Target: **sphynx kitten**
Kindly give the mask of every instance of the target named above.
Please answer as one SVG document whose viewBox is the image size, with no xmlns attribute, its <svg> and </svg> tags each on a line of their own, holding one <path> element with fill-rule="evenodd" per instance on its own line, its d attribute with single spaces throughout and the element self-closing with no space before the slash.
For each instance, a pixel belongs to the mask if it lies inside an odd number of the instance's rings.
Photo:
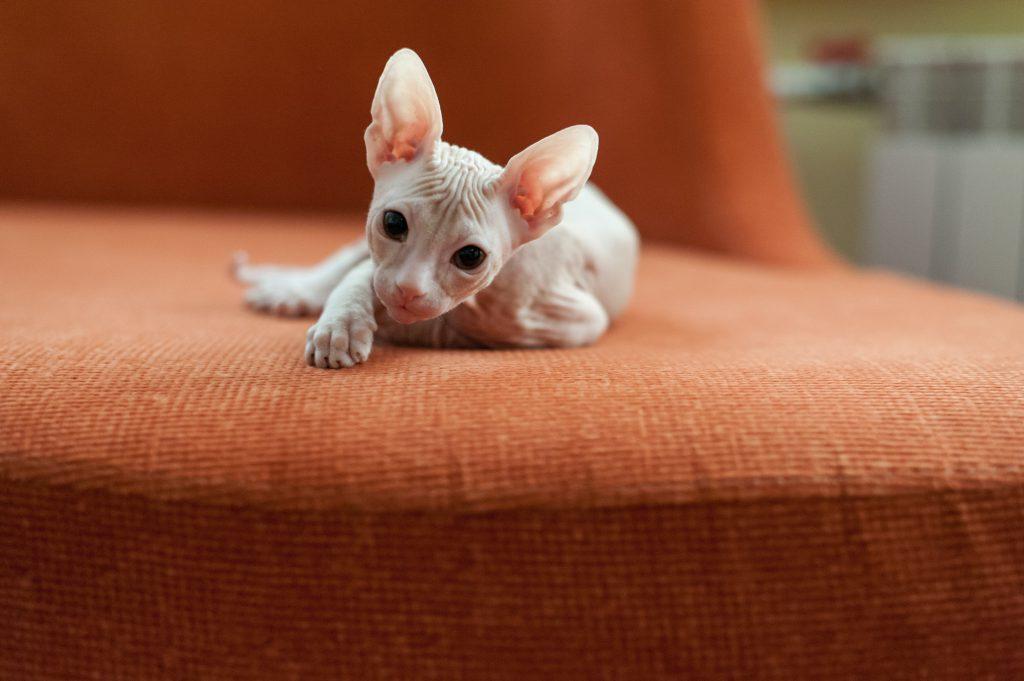
<svg viewBox="0 0 1024 681">
<path fill-rule="evenodd" d="M 431 80 L 418 54 L 404 48 L 391 56 L 380 78 L 371 108 L 372 121 L 364 134 L 368 166 L 375 183 L 364 239 L 341 250 L 314 267 L 300 268 L 248 264 L 245 254 L 235 257 L 236 278 L 249 286 L 245 300 L 255 309 L 283 315 L 321 314 L 306 337 L 305 356 L 308 365 L 324 368 L 351 367 L 368 359 L 375 336 L 385 342 L 440 347 L 575 347 L 595 342 L 626 305 L 631 295 L 639 243 L 634 225 L 596 188 L 587 182 L 598 151 L 598 136 L 591 127 L 577 124 L 543 139 L 511 158 L 503 169 L 477 153 L 442 141 L 442 112 Z"/>
</svg>

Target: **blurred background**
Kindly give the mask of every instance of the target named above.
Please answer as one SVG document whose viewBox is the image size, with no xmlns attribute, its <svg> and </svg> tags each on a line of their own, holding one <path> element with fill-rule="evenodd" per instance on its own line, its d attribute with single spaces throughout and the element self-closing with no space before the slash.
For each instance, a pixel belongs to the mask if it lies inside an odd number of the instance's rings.
<svg viewBox="0 0 1024 681">
<path fill-rule="evenodd" d="M 856 262 L 886 267 L 1021 300 L 1024 281 L 1024 4 L 1018 0 L 862 0 L 766 0 L 763 4 L 774 91 L 778 100 L 787 143 L 805 198 L 819 228 L 837 250 Z"/>
<path fill-rule="evenodd" d="M 757 178 L 729 158 L 770 159 L 776 150 L 770 123 L 743 114 L 747 69 L 763 69 L 777 103 L 784 142 L 813 221 L 835 250 L 854 263 L 889 268 L 1021 300 L 1024 290 L 1024 0 L 763 0 L 756 32 L 765 48 L 765 65 L 717 58 L 702 68 L 682 68 L 712 52 L 727 52 L 745 36 L 693 31 L 701 45 L 672 40 L 672 25 L 733 25 L 714 14 L 734 12 L 735 3 L 658 2 L 495 0 L 443 4 L 414 0 L 363 2 L 240 0 L 8 0 L 0 4 L 0 200 L 187 206 L 280 211 L 359 211 L 371 190 L 360 139 L 375 81 L 389 53 L 408 44 L 419 50 L 439 87 L 448 138 L 502 162 L 527 144 L 564 126 L 585 120 L 603 135 L 596 179 L 637 221 L 646 237 L 670 235 L 685 225 L 689 245 L 743 255 L 722 224 L 736 224 L 767 242 L 775 240 L 767 223 L 804 221 L 799 203 L 787 198 L 788 177 Z M 738 195 L 745 198 L 722 207 L 716 196 Z M 710 82 L 730 82 L 735 91 L 711 87 Z M 663 185 L 640 180 L 660 176 Z"/>
</svg>

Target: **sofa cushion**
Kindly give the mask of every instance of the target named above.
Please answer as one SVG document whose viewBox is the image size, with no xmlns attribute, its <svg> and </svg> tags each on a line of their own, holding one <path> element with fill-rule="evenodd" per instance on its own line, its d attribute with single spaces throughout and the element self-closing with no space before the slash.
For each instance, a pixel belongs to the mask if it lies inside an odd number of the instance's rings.
<svg viewBox="0 0 1024 681">
<path fill-rule="evenodd" d="M 1024 314 L 1011 304 L 880 273 L 790 271 L 736 262 L 663 247 L 645 248 L 633 306 L 595 346 L 579 350 L 453 351 L 376 347 L 367 365 L 339 372 L 308 368 L 301 360 L 306 322 L 248 312 L 226 270 L 231 251 L 247 247 L 255 260 L 311 262 L 358 234 L 357 220 L 21 207 L 0 211 L 0 543 L 0 612 L 15 612 L 13 634 L 0 638 L 0 669 L 17 678 L 72 678 L 87 671 L 104 678 L 336 678 L 340 667 L 358 678 L 676 678 L 686 669 L 698 677 L 839 678 L 868 674 L 970 678 L 1024 670 L 1024 549 L 1018 532 L 1024 521 Z"/>
<path fill-rule="evenodd" d="M 9 475 L 64 479 L 164 497 L 253 499 L 268 503 L 488 510 L 523 505 L 610 505 L 801 494 L 869 493 L 939 487 L 977 487 L 1024 478 L 1024 314 L 1013 305 L 876 273 L 809 273 L 748 265 L 661 247 L 646 248 L 632 308 L 595 347 L 571 350 L 453 351 L 376 347 L 368 364 L 343 372 L 305 367 L 302 352 L 308 320 L 287 320 L 250 313 L 226 270 L 232 249 L 249 248 L 255 260 L 311 262 L 358 235 L 352 220 L 7 209 L 2 216 L 0 339 L 2 346 L 0 446 L 21 455 L 2 463 Z"/>
</svg>

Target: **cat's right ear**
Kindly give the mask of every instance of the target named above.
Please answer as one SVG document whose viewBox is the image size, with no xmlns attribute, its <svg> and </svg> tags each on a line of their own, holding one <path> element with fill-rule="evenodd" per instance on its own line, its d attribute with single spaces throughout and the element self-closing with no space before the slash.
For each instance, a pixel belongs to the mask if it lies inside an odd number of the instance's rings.
<svg viewBox="0 0 1024 681">
<path fill-rule="evenodd" d="M 439 102 L 432 82 L 422 61 L 414 51 L 404 47 L 390 57 L 380 77 L 371 108 L 372 121 L 364 135 L 368 167 L 374 178 L 384 164 L 411 161 L 430 152 L 441 136 L 443 126 Z"/>
</svg>

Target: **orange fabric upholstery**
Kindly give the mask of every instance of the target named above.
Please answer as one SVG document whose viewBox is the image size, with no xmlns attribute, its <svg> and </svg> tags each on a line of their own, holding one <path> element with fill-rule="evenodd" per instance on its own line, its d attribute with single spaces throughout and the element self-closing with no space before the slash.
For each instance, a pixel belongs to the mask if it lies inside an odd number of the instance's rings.
<svg viewBox="0 0 1024 681">
<path fill-rule="evenodd" d="M 259 260 L 310 262 L 356 234 L 358 220 L 197 213 L 0 207 L 0 680 L 146 679 L 959 679 L 1024 677 L 1024 355 L 1024 313 L 1008 304 L 889 276 L 840 269 L 808 225 L 783 159 L 757 53 L 755 5 L 749 0 L 606 2 L 571 0 L 439 4 L 417 0 L 297 4 L 283 0 L 67 3 L 59 0 L 11 0 L 0 5 L 0 189 L 3 197 L 362 211 L 370 192 L 361 139 L 375 79 L 390 52 L 406 44 L 421 52 L 439 87 L 448 138 L 500 161 L 556 128 L 587 121 L 603 136 L 595 178 L 636 220 L 647 241 L 634 306 L 595 347 L 569 351 L 439 351 L 377 347 L 367 365 L 344 372 L 307 369 L 300 358 L 306 321 L 273 319 L 246 312 L 225 271 L 230 251 L 248 247 Z"/>
<path fill-rule="evenodd" d="M 596 346 L 576 351 L 437 351 L 377 347 L 368 365 L 342 372 L 307 369 L 300 358 L 305 323 L 248 313 L 224 269 L 230 250 L 248 245 L 257 257 L 308 262 L 356 232 L 327 220 L 6 208 L 0 214 L 0 577 L 0 678 L 25 680 L 86 678 L 333 679 L 1017 678 L 1024 674 L 1024 356 L 1024 313 L 1008 304 L 885 275 L 771 269 L 664 247 L 646 248 L 634 306 Z"/>
<path fill-rule="evenodd" d="M 119 0 L 73 4 L 60 0 L 9 0 L 0 5 L 0 128 L 0 197 L 364 210 L 371 190 L 361 141 L 376 80 L 389 54 L 405 45 L 420 51 L 436 83 L 444 113 L 446 138 L 502 162 L 540 138 L 570 124 L 591 123 L 602 137 L 595 179 L 635 220 L 643 235 L 758 260 L 826 267 L 833 259 L 809 226 L 781 152 L 757 47 L 757 19 L 752 0 L 631 1 L 553 0 L 465 3 L 376 0 L 371 2 L 297 3 L 290 1 Z"/>
</svg>

